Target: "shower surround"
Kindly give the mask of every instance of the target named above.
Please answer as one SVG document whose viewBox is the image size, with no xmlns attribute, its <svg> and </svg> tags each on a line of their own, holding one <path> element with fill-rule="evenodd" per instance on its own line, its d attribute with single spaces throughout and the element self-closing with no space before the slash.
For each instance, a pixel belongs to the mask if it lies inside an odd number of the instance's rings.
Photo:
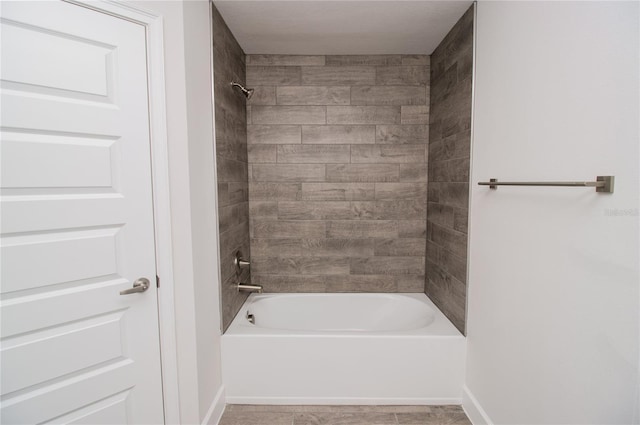
<svg viewBox="0 0 640 425">
<path fill-rule="evenodd" d="M 247 55 L 247 85 L 256 90 L 247 107 L 250 227 L 253 283 L 263 285 L 266 292 L 424 292 L 425 270 L 427 199 L 427 163 L 430 61 L 427 55 L 315 56 Z"/>
<path fill-rule="evenodd" d="M 235 252 L 240 249 L 245 256 L 250 256 L 249 232 L 248 182 L 246 124 L 246 97 L 231 87 L 230 82 L 235 81 L 245 84 L 245 54 L 214 5 L 213 10 L 213 44 L 216 165 L 217 169 L 218 206 L 220 241 L 221 287 L 221 308 L 223 329 L 226 329 L 249 294 L 238 292 L 236 287 L 237 281 L 233 261 Z M 249 283 L 250 276 L 246 275 L 244 283 Z"/>
<path fill-rule="evenodd" d="M 461 332 L 465 334 L 467 279 L 467 250 L 471 132 L 474 6 L 471 6 L 450 31 L 431 56 L 431 86 L 432 90 L 430 122 L 428 204 L 427 230 L 426 279 L 425 292 Z"/>
</svg>

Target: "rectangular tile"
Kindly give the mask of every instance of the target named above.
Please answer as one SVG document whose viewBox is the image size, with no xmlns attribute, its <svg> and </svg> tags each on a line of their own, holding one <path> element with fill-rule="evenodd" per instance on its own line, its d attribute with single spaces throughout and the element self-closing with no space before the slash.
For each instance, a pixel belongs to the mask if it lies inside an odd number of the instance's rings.
<svg viewBox="0 0 640 425">
<path fill-rule="evenodd" d="M 220 234 L 220 242 L 221 270 L 222 278 L 225 279 L 235 274 L 235 270 L 233 265 L 232 256 L 235 250 L 241 249 L 245 252 L 247 252 L 249 244 L 249 223 L 244 223 L 241 225 L 232 227 L 227 231 Z M 247 250 L 244 249 L 246 246 Z"/>
<path fill-rule="evenodd" d="M 413 66 L 421 65 L 426 66 L 430 65 L 430 55 L 402 55 L 401 62 L 402 65 Z"/>
<path fill-rule="evenodd" d="M 434 100 L 434 110 L 432 112 L 434 116 L 433 120 L 441 119 L 441 131 L 444 138 L 460 133 L 465 132 L 470 130 L 471 118 L 471 107 L 470 102 L 463 107 L 456 108 L 455 110 L 447 111 L 446 114 L 440 113 L 437 108 L 438 100 Z"/>
<path fill-rule="evenodd" d="M 468 210 L 461 208 L 455 208 L 454 210 L 453 229 L 464 233 L 468 233 Z"/>
<path fill-rule="evenodd" d="M 254 66 L 321 66 L 325 65 L 325 56 L 317 55 L 288 55 L 266 54 L 251 54 L 246 56 L 247 65 Z"/>
<path fill-rule="evenodd" d="M 227 231 L 232 227 L 240 224 L 240 223 L 249 221 L 249 210 L 247 201 L 237 204 L 225 206 L 219 208 L 219 230 L 221 233 Z"/>
<path fill-rule="evenodd" d="M 350 105 L 350 87 L 346 86 L 281 86 L 277 88 L 277 105 Z"/>
<path fill-rule="evenodd" d="M 302 127 L 302 143 L 314 144 L 366 144 L 375 143 L 375 126 L 371 125 L 306 125 Z"/>
<path fill-rule="evenodd" d="M 398 200 L 402 199 L 407 200 L 417 200 L 426 201 L 427 197 L 427 183 L 376 183 L 375 190 L 375 196 L 376 200 Z"/>
<path fill-rule="evenodd" d="M 301 127 L 297 125 L 247 125 L 247 140 L 248 144 L 297 144 L 301 143 Z"/>
<path fill-rule="evenodd" d="M 247 161 L 246 138 L 246 126 L 243 121 L 239 129 L 239 121 L 231 120 L 227 120 L 224 125 L 217 125 L 216 131 L 215 150 L 216 158 L 223 158 L 245 162 Z"/>
<path fill-rule="evenodd" d="M 325 222 L 321 221 L 303 221 L 299 220 L 295 221 L 277 220 L 252 219 L 250 236 L 253 238 L 321 238 L 325 237 L 326 227 Z"/>
<path fill-rule="evenodd" d="M 468 208 L 469 198 L 469 183 L 430 182 L 428 186 L 428 198 L 430 202 L 437 202 L 446 205 L 462 208 Z"/>
<path fill-rule="evenodd" d="M 469 158 L 470 154 L 470 133 L 466 132 L 452 136 L 440 141 L 433 139 L 433 126 L 430 126 L 430 132 L 429 155 L 434 160 L 444 160 L 458 158 Z"/>
<path fill-rule="evenodd" d="M 445 271 L 461 282 L 465 284 L 467 271 L 466 258 L 461 258 L 453 254 L 449 251 L 427 240 L 427 256 L 428 260 L 434 262 Z"/>
<path fill-rule="evenodd" d="M 278 257 L 369 257 L 374 255 L 374 243 L 373 239 L 356 239 L 297 238 L 293 239 L 251 239 L 252 258 L 273 256 L 276 252 Z"/>
<path fill-rule="evenodd" d="M 246 66 L 246 82 L 248 87 L 257 86 L 286 85 L 299 85 L 301 81 L 301 68 L 297 66 Z"/>
<path fill-rule="evenodd" d="M 326 123 L 326 108 L 322 106 L 252 106 L 252 124 L 322 124 Z"/>
<path fill-rule="evenodd" d="M 303 67 L 301 71 L 301 80 L 303 85 L 323 85 L 327 86 L 332 85 L 352 86 L 359 85 L 371 85 L 375 84 L 375 68 L 371 66 L 327 66 L 315 67 Z"/>
<path fill-rule="evenodd" d="M 399 170 L 400 174 L 399 179 L 403 182 L 427 182 L 428 171 L 428 167 L 426 163 L 418 163 L 416 164 L 399 164 L 400 169 Z"/>
<path fill-rule="evenodd" d="M 349 221 L 327 221 L 327 236 L 331 238 L 394 238 L 398 237 L 398 221 L 373 220 L 353 220 Z"/>
<path fill-rule="evenodd" d="M 458 68 L 462 66 L 462 62 L 457 60 L 455 57 L 451 64 L 441 72 L 433 72 L 432 92 L 434 108 L 438 110 L 443 118 L 448 116 L 452 116 L 452 113 L 457 112 L 461 114 L 464 110 L 471 107 L 471 79 L 461 80 L 457 78 L 460 73 Z"/>
<path fill-rule="evenodd" d="M 217 164 L 217 178 L 219 182 L 243 182 L 248 180 L 248 168 L 247 164 L 248 163 L 230 159 L 218 157 L 216 160 Z"/>
<path fill-rule="evenodd" d="M 399 181 L 399 166 L 396 164 L 343 164 L 336 165 L 328 164 L 326 168 L 326 180 L 329 182 L 395 182 Z"/>
<path fill-rule="evenodd" d="M 427 105 L 426 87 L 422 86 L 414 87 L 410 86 L 355 86 L 351 88 L 351 105 Z"/>
<path fill-rule="evenodd" d="M 389 293 L 398 292 L 398 286 L 396 276 L 384 275 L 350 275 L 343 276 L 328 276 L 325 280 L 326 292 L 333 293 L 373 292 L 378 293 Z M 338 412 L 342 411 L 346 412 L 350 411 L 355 412 L 384 412 L 391 413 L 392 411 L 383 409 L 382 406 L 332 406 L 332 409 L 323 410 L 319 408 L 309 410 L 316 412 L 329 411 Z"/>
<path fill-rule="evenodd" d="M 270 200 L 274 201 L 283 200 L 294 200 L 301 199 L 301 183 L 277 183 L 255 182 L 251 182 L 249 185 L 249 197 L 251 201 L 258 200 Z"/>
<path fill-rule="evenodd" d="M 249 202 L 249 213 L 251 218 L 271 218 L 275 219 L 278 218 L 278 201 L 269 201 L 253 200 Z"/>
<path fill-rule="evenodd" d="M 424 144 L 428 143 L 429 137 L 429 131 L 428 126 L 424 125 L 378 125 L 376 128 L 376 143 L 387 144 Z"/>
<path fill-rule="evenodd" d="M 425 220 L 427 216 L 427 211 L 426 202 L 423 200 L 393 200 L 389 201 L 375 201 L 374 205 L 373 218 L 387 220 Z"/>
<path fill-rule="evenodd" d="M 455 412 L 437 412 L 437 411 L 425 413 L 397 413 L 398 423 L 401 425 L 438 425 L 442 424 L 453 425 L 471 425 L 471 423 L 462 410 Z"/>
<path fill-rule="evenodd" d="M 249 163 L 276 163 L 276 145 L 261 145 L 253 144 L 247 146 L 248 156 Z"/>
<path fill-rule="evenodd" d="M 427 208 L 427 219 L 431 222 L 441 226 L 449 228 L 453 228 L 454 215 L 454 211 L 453 207 L 433 202 L 429 202 Z"/>
<path fill-rule="evenodd" d="M 470 45 L 464 49 L 460 55 L 457 61 L 457 74 L 458 81 L 470 80 L 473 73 L 473 47 L 474 46 Z"/>
<path fill-rule="evenodd" d="M 399 220 L 398 223 L 398 233 L 400 238 L 426 238 L 426 220 Z"/>
<path fill-rule="evenodd" d="M 247 100 L 247 105 L 276 105 L 276 86 L 257 86 L 253 88 L 254 92 L 250 99 Z"/>
<path fill-rule="evenodd" d="M 376 85 L 393 85 L 426 86 L 429 82 L 429 68 L 425 66 L 381 66 L 376 69 Z"/>
<path fill-rule="evenodd" d="M 441 247 L 449 251 L 455 255 L 463 259 L 467 258 L 467 235 L 441 226 L 432 223 L 428 223 L 428 230 L 427 234 L 428 240 Z"/>
<path fill-rule="evenodd" d="M 239 182 L 228 182 L 228 201 L 232 204 L 245 201 L 248 201 L 248 193 L 249 195 L 248 182 L 246 181 Z"/>
<path fill-rule="evenodd" d="M 248 296 L 247 294 L 241 293 L 234 288 L 236 280 L 237 279 L 232 270 L 232 274 L 222 281 L 221 297 L 224 301 L 221 306 L 223 321 L 223 330 L 226 330 Z M 230 262 L 233 258 L 228 258 Z"/>
<path fill-rule="evenodd" d="M 469 182 L 470 162 L 469 158 L 461 158 L 459 159 L 454 159 L 443 161 L 431 161 L 429 169 L 429 181 L 438 182 Z"/>
<path fill-rule="evenodd" d="M 401 55 L 328 55 L 326 58 L 326 65 L 344 66 L 347 65 L 365 65 L 378 66 L 401 65 L 402 61 Z"/>
<path fill-rule="evenodd" d="M 327 106 L 327 124 L 399 124 L 401 119 L 401 111 L 400 106 Z"/>
<path fill-rule="evenodd" d="M 396 425 L 395 415 L 391 413 L 364 412 L 360 413 L 343 412 L 339 413 L 294 413 L 293 425 L 392 425 Z"/>
<path fill-rule="evenodd" d="M 436 203 L 440 203 L 444 204 L 444 203 L 440 201 L 440 197 L 441 187 L 444 183 L 431 182 L 431 184 L 428 184 L 427 193 L 427 197 L 429 202 Z"/>
<path fill-rule="evenodd" d="M 225 412 L 218 425 L 250 425 L 254 424 L 267 425 L 291 425 L 293 415 L 292 413 L 270 412 Z"/>
<path fill-rule="evenodd" d="M 429 124 L 429 111 L 430 113 L 429 105 L 407 105 L 401 106 L 401 124 L 421 124 L 425 125 Z"/>
<path fill-rule="evenodd" d="M 349 257 L 295 257 L 291 258 L 271 257 L 257 257 L 252 259 L 252 269 L 254 273 L 259 274 L 303 275 L 331 275 L 335 274 L 342 275 L 346 275 L 349 273 L 350 261 Z"/>
<path fill-rule="evenodd" d="M 322 201 L 318 202 L 308 201 L 301 202 L 297 201 L 280 201 L 277 206 L 277 214 L 278 218 L 288 220 L 324 220 L 331 219 L 336 220 L 356 218 L 355 214 L 349 201 Z"/>
<path fill-rule="evenodd" d="M 314 163 L 348 163 L 350 160 L 350 145 L 277 145 L 277 163 L 307 164 Z"/>
<path fill-rule="evenodd" d="M 424 293 L 425 291 L 425 275 L 400 275 L 395 277 L 396 279 L 398 289 L 397 292 L 402 293 L 409 293 L 413 292 Z"/>
<path fill-rule="evenodd" d="M 372 220 L 377 218 L 375 215 L 375 201 L 351 201 L 351 208 L 353 215 L 352 219 L 367 220 Z"/>
<path fill-rule="evenodd" d="M 426 249 L 426 241 L 422 238 L 404 238 L 402 239 L 377 239 L 375 242 L 375 249 L 374 247 L 375 256 L 402 256 L 425 257 Z"/>
<path fill-rule="evenodd" d="M 296 164 L 278 165 L 263 165 L 257 164 L 252 166 L 252 180 L 256 182 L 290 182 L 294 183 L 301 182 L 321 182 L 325 180 L 325 166 L 317 164 L 306 164 L 300 165 Z"/>
<path fill-rule="evenodd" d="M 471 47 L 473 40 L 473 28 L 474 12 L 473 8 L 469 8 L 456 24 L 449 32 L 441 43 L 444 51 L 441 56 L 444 56 L 445 64 L 448 64 L 457 59 L 459 55 L 455 54 L 451 54 L 451 52 L 459 52 L 463 51 L 467 48 Z"/>
<path fill-rule="evenodd" d="M 466 285 L 456 279 L 445 271 L 438 265 L 428 260 L 426 266 L 428 271 L 426 278 L 425 291 L 429 297 L 456 327 L 464 334 L 465 330 L 465 313 Z"/>
<path fill-rule="evenodd" d="M 375 196 L 375 188 L 373 183 L 303 183 L 301 196 L 303 200 L 316 201 L 344 201 L 373 200 Z"/>
<path fill-rule="evenodd" d="M 252 282 L 263 286 L 264 292 L 275 293 L 321 293 L 326 292 L 326 280 L 329 275 L 301 275 L 259 274 L 252 270 Z M 265 404 L 260 406 L 256 405 L 252 405 L 251 409 L 269 409 Z M 348 275 L 337 275 L 338 278 L 343 278 Z M 280 409 L 274 409 L 276 412 Z"/>
<path fill-rule="evenodd" d="M 368 258 L 352 258 L 350 270 L 352 274 L 390 274 L 394 275 L 407 274 L 419 275 L 424 274 L 425 268 L 425 257 L 405 257 L 401 256 L 395 257 L 386 257 L 376 256 Z"/>
<path fill-rule="evenodd" d="M 424 145 L 388 145 L 379 144 L 375 145 L 351 145 L 351 163 L 422 163 L 426 162 L 425 154 L 426 150 Z"/>
<path fill-rule="evenodd" d="M 228 188 L 229 183 L 225 182 L 219 182 L 217 183 L 217 187 L 218 207 L 222 206 L 229 205 L 229 186 Z"/>
</svg>

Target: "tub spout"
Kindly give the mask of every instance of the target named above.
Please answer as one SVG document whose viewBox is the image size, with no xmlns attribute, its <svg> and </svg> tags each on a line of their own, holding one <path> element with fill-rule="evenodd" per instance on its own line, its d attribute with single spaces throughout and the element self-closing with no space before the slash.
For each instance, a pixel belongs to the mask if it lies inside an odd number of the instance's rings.
<svg viewBox="0 0 640 425">
<path fill-rule="evenodd" d="M 237 288 L 239 292 L 255 292 L 262 293 L 263 288 L 262 285 L 254 285 L 241 283 L 237 283 Z"/>
</svg>

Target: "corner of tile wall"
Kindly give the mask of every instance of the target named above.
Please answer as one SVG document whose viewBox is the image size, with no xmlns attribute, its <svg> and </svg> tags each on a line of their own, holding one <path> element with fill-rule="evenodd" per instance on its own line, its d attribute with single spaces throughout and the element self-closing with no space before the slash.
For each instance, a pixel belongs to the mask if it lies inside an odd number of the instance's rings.
<svg viewBox="0 0 640 425">
<path fill-rule="evenodd" d="M 465 334 L 467 281 L 467 253 L 469 182 L 470 161 L 473 52 L 473 4 L 447 35 L 431 56 L 431 94 L 429 139 L 426 276 L 425 292 L 461 332 Z"/>
</svg>

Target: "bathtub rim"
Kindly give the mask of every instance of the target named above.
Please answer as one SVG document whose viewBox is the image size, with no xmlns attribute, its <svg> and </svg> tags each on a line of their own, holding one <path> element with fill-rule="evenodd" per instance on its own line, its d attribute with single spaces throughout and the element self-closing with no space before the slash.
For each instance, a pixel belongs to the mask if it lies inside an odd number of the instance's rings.
<svg viewBox="0 0 640 425">
<path fill-rule="evenodd" d="M 239 310 L 222 338 L 237 337 L 276 337 L 285 338 L 289 337 L 340 338 L 373 338 L 380 337 L 403 338 L 425 337 L 442 338 L 466 338 L 459 331 L 425 293 L 374 293 L 273 293 L 251 294 Z M 244 316 L 250 306 L 256 298 L 279 297 L 298 297 L 331 296 L 335 295 L 378 295 L 407 297 L 422 302 L 427 307 L 433 310 L 434 318 L 433 322 L 424 327 L 406 330 L 380 331 L 340 331 L 336 330 L 328 331 L 296 330 L 265 328 L 250 324 Z"/>
</svg>

